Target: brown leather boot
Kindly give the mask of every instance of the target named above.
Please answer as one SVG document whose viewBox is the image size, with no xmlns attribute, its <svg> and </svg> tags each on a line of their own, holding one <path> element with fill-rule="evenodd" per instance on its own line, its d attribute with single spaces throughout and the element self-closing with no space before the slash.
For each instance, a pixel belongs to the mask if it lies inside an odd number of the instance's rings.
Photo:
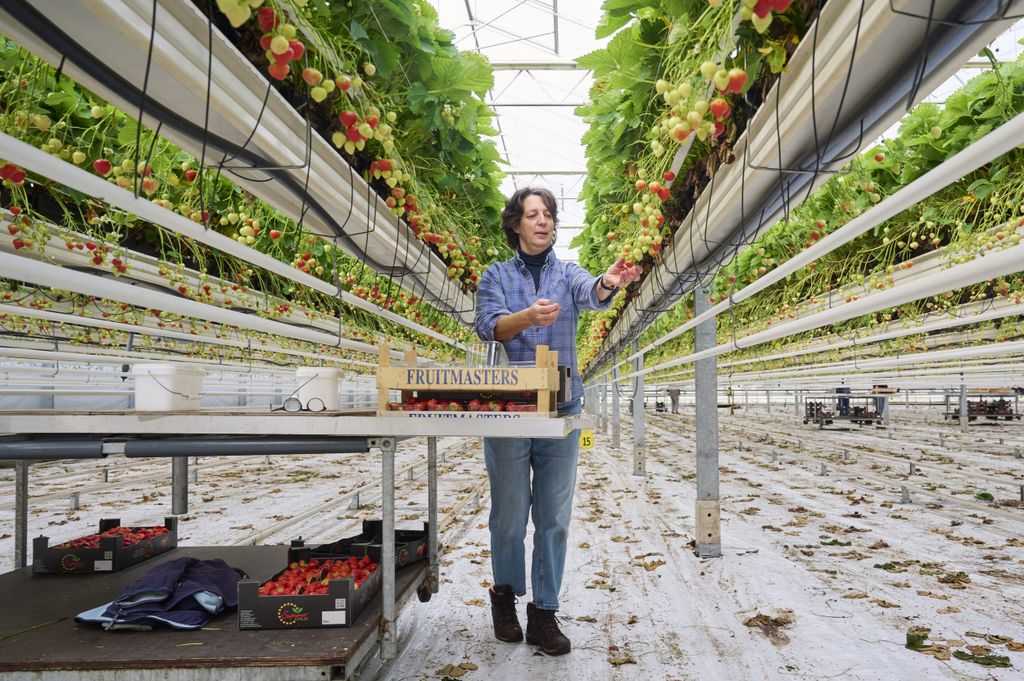
<svg viewBox="0 0 1024 681">
<path fill-rule="evenodd" d="M 501 641 L 517 643 L 523 640 L 523 632 L 518 620 L 516 609 L 516 597 L 510 586 L 500 585 L 489 589 L 491 604 L 492 621 L 496 638 Z"/>
<path fill-rule="evenodd" d="M 539 646 L 542 653 L 553 656 L 568 654 L 571 650 L 571 641 L 560 631 L 555 613 L 557 611 L 540 609 L 530 602 L 527 607 L 528 622 L 526 636 L 527 643 Z"/>
</svg>

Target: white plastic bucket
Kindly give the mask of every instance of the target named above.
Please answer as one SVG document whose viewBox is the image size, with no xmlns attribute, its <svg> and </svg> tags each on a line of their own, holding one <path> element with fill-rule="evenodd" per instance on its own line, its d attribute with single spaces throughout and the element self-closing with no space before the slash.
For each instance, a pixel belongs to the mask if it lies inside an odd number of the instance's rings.
<svg viewBox="0 0 1024 681">
<path fill-rule="evenodd" d="M 199 367 L 177 364 L 142 363 L 133 365 L 135 407 L 136 411 L 171 411 L 199 409 L 204 371 Z"/>
<path fill-rule="evenodd" d="M 303 408 L 307 407 L 311 398 L 318 398 L 323 401 L 324 409 L 328 411 L 337 411 L 339 407 L 339 382 L 340 372 L 339 368 L 323 367 L 301 367 L 296 369 L 296 380 L 298 388 L 295 395 L 301 401 Z"/>
</svg>

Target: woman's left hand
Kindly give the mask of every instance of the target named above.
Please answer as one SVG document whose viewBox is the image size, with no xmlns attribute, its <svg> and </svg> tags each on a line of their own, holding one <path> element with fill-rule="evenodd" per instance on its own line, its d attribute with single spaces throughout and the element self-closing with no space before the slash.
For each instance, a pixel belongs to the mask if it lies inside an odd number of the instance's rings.
<svg viewBox="0 0 1024 681">
<path fill-rule="evenodd" d="M 620 259 L 609 267 L 603 275 L 604 284 L 620 288 L 625 288 L 629 283 L 640 280 L 643 269 L 638 265 L 633 265 L 627 268 L 623 259 Z"/>
</svg>

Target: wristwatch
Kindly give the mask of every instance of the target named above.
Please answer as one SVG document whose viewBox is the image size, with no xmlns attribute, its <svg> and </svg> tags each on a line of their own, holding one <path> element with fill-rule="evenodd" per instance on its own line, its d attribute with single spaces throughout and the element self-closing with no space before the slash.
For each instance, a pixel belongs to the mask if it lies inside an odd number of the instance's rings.
<svg viewBox="0 0 1024 681">
<path fill-rule="evenodd" d="M 604 280 L 603 275 L 599 279 L 598 286 L 604 290 L 613 292 L 618 290 L 618 287 L 610 287 L 606 286 Z"/>
</svg>

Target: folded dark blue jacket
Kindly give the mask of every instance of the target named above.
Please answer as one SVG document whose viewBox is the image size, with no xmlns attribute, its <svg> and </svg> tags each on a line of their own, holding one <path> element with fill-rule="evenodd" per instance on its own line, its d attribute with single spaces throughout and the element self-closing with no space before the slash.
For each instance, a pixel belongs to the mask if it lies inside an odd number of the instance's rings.
<svg viewBox="0 0 1024 681">
<path fill-rule="evenodd" d="M 150 629 L 154 626 L 163 625 L 184 629 L 200 628 L 225 609 L 237 607 L 237 583 L 247 574 L 219 559 L 202 560 L 190 557 L 183 557 L 158 565 L 128 585 L 120 597 L 112 602 L 76 615 L 76 621 L 102 624 L 105 629 Z"/>
</svg>

